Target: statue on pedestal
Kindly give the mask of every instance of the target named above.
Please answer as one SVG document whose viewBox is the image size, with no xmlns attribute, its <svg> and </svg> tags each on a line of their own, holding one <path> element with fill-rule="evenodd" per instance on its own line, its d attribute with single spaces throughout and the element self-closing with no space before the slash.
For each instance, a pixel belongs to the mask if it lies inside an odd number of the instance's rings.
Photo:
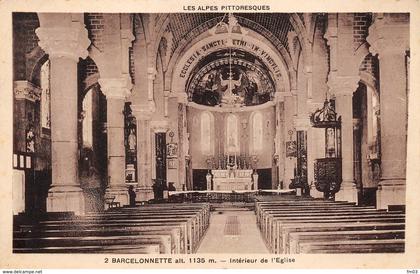
<svg viewBox="0 0 420 274">
<path fill-rule="evenodd" d="M 254 170 L 254 173 L 252 175 L 253 185 L 252 189 L 257 189 L 258 187 L 258 178 L 259 176 L 256 170 Z"/>
<path fill-rule="evenodd" d="M 207 190 L 212 190 L 212 176 L 210 170 L 209 170 L 206 176 L 207 188 Z"/>
<path fill-rule="evenodd" d="M 128 149 L 131 151 L 135 151 L 136 149 L 136 136 L 134 132 L 134 129 L 130 129 L 130 134 L 128 136 Z"/>
</svg>

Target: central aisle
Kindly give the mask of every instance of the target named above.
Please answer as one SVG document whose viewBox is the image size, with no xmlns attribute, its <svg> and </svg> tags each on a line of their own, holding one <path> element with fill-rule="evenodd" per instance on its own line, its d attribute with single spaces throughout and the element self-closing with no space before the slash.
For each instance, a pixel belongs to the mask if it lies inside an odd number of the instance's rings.
<svg viewBox="0 0 420 274">
<path fill-rule="evenodd" d="M 217 210 L 211 213 L 210 220 L 210 225 L 203 240 L 198 248 L 197 253 L 269 253 L 264 243 L 259 230 L 256 224 L 256 218 L 254 212 L 246 209 L 239 208 L 235 209 L 229 209 Z"/>
</svg>

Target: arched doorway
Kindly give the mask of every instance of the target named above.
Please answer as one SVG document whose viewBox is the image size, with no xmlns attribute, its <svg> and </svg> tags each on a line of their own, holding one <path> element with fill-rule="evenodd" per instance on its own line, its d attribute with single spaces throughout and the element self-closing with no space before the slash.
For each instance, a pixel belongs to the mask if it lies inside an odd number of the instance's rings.
<svg viewBox="0 0 420 274">
<path fill-rule="evenodd" d="M 358 201 L 360 205 L 376 205 L 376 193 L 380 177 L 380 130 L 379 107 L 379 95 L 377 91 L 373 86 L 360 82 L 358 88 L 353 96 L 354 154 L 354 176 L 358 190 Z"/>
</svg>

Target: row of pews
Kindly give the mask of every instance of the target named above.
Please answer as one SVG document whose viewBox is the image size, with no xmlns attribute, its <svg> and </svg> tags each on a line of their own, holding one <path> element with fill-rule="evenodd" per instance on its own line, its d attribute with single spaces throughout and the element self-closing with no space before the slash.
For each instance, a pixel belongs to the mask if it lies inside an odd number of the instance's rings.
<svg viewBox="0 0 420 274">
<path fill-rule="evenodd" d="M 401 211 L 394 211 L 378 210 L 370 206 L 357 206 L 353 203 L 328 201 L 309 198 L 305 199 L 287 198 L 282 200 L 264 201 L 255 201 L 255 207 L 257 222 L 263 237 L 270 252 L 279 254 L 320 253 L 393 253 L 404 252 L 405 242 L 405 213 Z"/>
<path fill-rule="evenodd" d="M 80 217 L 49 217 L 34 223 L 22 223 L 14 225 L 13 238 L 13 252 L 18 253 L 112 253 L 135 254 L 189 254 L 195 252 L 209 225 L 210 215 L 210 205 L 205 203 L 196 204 L 151 204 L 138 207 L 131 207 L 114 208 L 104 212 L 90 213 Z"/>
</svg>

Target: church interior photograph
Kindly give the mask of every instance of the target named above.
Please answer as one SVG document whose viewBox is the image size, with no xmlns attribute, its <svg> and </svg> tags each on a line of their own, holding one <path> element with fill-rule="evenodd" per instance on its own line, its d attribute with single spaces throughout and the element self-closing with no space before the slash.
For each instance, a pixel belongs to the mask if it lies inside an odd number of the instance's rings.
<svg viewBox="0 0 420 274">
<path fill-rule="evenodd" d="M 102 253 L 135 254 L 250 253 L 293 254 L 326 253 L 405 253 L 407 137 L 410 55 L 410 13 L 49 13 L 13 12 L 12 16 L 13 54 L 13 253 Z"/>
</svg>

